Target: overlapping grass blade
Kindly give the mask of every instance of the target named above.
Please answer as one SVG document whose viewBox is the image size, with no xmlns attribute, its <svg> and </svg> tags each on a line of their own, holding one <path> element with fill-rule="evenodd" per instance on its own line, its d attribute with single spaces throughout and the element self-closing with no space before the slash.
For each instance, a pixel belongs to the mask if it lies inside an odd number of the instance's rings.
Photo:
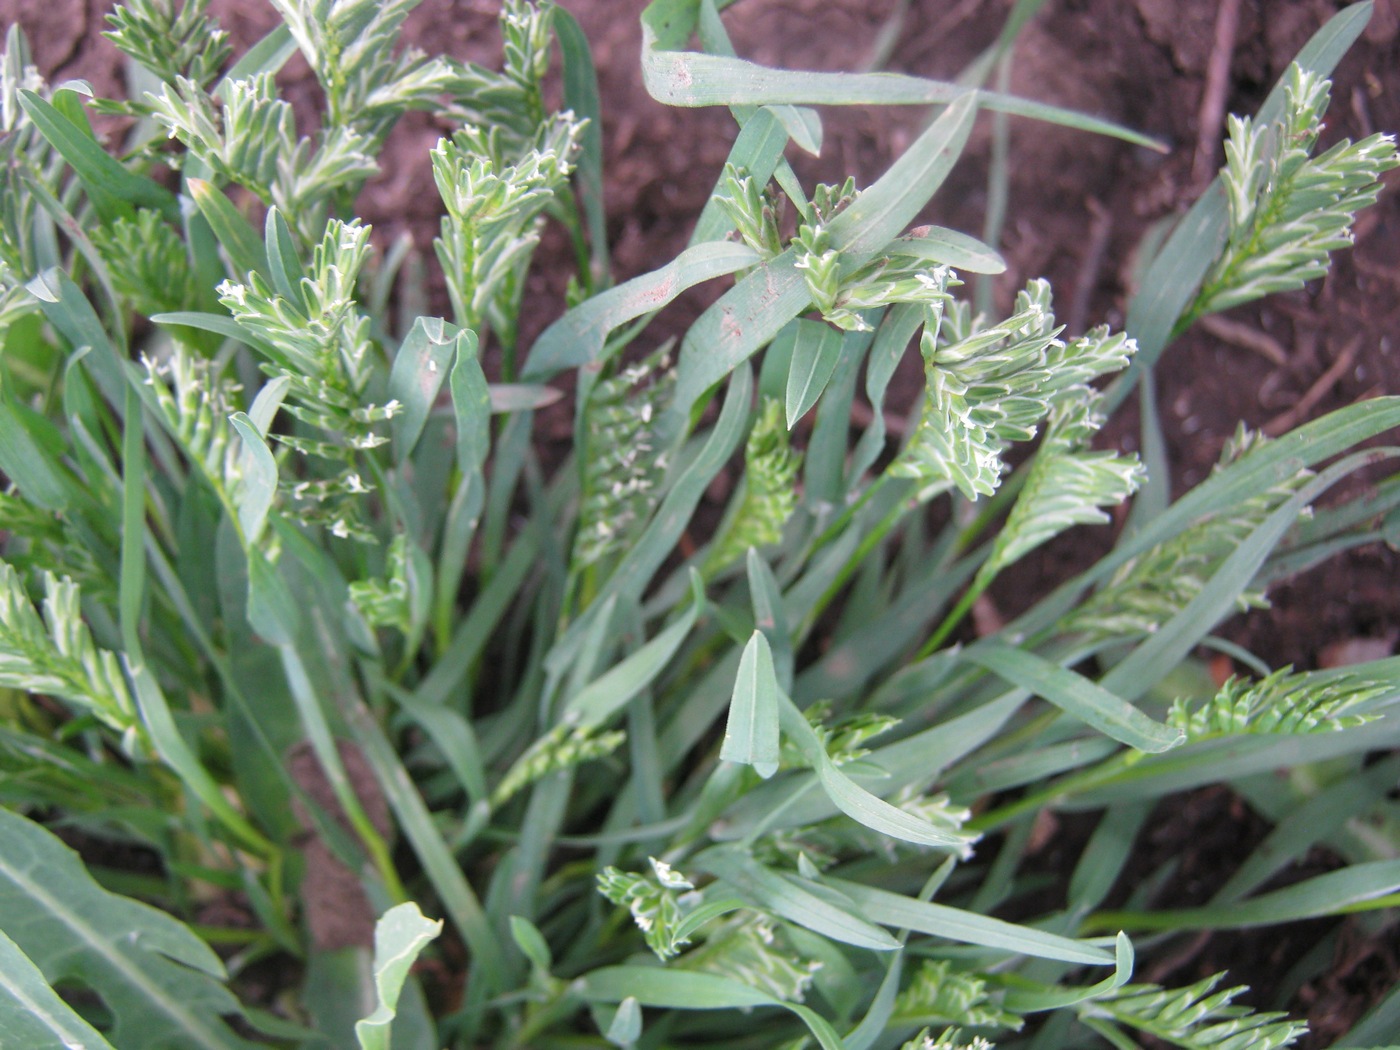
<svg viewBox="0 0 1400 1050">
<path fill-rule="evenodd" d="M 1169 750 L 1185 740 L 1185 732 L 1155 722 L 1131 704 L 1085 677 L 1042 658 L 1030 651 L 996 643 L 985 643 L 965 649 L 962 658 L 992 671 L 1013 684 L 1026 688 L 1116 740 L 1141 751 L 1158 752 Z"/>
</svg>

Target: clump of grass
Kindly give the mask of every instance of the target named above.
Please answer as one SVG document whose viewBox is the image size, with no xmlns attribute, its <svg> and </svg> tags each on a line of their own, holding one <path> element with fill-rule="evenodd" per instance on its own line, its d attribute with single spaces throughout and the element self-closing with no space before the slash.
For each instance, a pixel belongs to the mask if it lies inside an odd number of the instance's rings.
<svg viewBox="0 0 1400 1050">
<path fill-rule="evenodd" d="M 1386 135 L 1315 151 L 1331 67 L 1362 29 L 1370 5 L 1354 5 L 1322 28 L 1257 117 L 1232 121 L 1225 171 L 1154 257 L 1124 330 L 1065 338 L 1047 283 L 1031 280 L 1004 319 L 975 312 L 961 278 L 1005 269 L 993 245 L 915 220 L 963 149 L 980 107 L 1141 141 L 1130 131 L 1022 99 L 910 78 L 756 70 L 730 54 L 715 5 L 658 0 L 642 14 L 648 86 L 671 103 L 733 106 L 741 130 L 688 250 L 656 271 L 616 285 L 606 270 L 595 77 L 583 33 L 564 8 L 518 0 L 503 3 L 501 71 L 397 47 L 412 0 L 277 0 L 284 24 L 236 62 L 203 1 L 128 0 L 112 13 L 110 38 L 140 70 L 138 97 L 86 102 L 77 87 L 44 85 L 15 26 L 0 60 L 0 528 L 0 1030 L 23 1047 L 795 1047 L 1134 1047 L 1139 1033 L 1179 1047 L 1262 1050 L 1296 1042 L 1302 1023 L 1242 1006 L 1217 976 L 1178 990 L 1132 982 L 1138 958 L 1183 933 L 1354 913 L 1381 927 L 1400 887 L 1392 843 L 1395 760 L 1365 761 L 1400 742 L 1400 663 L 1385 659 L 1345 673 L 1277 670 L 1203 690 L 1193 654 L 1234 611 L 1263 603 L 1296 525 L 1336 482 L 1396 452 L 1355 446 L 1400 424 L 1397 398 L 1354 405 L 1273 442 L 1243 433 L 1208 481 L 1165 508 L 1145 500 L 1099 562 L 985 638 L 948 644 L 964 615 L 1005 569 L 1065 529 L 1102 523 L 1151 479 L 1136 458 L 1092 449 L 1103 422 L 1192 319 L 1317 277 L 1397 157 Z M 1103 908 L 1156 801 L 1208 782 L 1234 785 L 1274 827 L 1211 902 L 1182 912 L 1157 905 L 1149 878 L 1117 912 Z M 405 250 L 382 251 L 352 209 L 396 119 L 427 107 L 461 122 L 426 158 L 445 208 L 436 248 L 452 315 L 386 323 Z M 878 181 L 804 188 L 782 156 L 788 141 L 815 148 L 820 117 L 799 102 L 935 104 L 934 120 Z M 373 941 L 330 950 L 303 928 L 307 834 L 380 914 Z M 1045 884 L 1024 865 L 1039 816 L 1066 808 L 1100 813 L 1091 839 L 1041 915 L 1013 924 L 993 912 Z M 525 277 L 545 222 L 564 223 L 581 260 L 566 313 L 530 346 L 520 345 Z M 1400 495 L 1393 480 L 1306 523 L 1308 551 L 1382 538 Z M 577 391 L 575 456 L 548 472 L 532 451 L 532 416 L 567 370 Z M 927 392 L 909 440 L 895 449 L 883 425 L 884 394 L 903 354 L 922 355 Z M 677 345 L 648 346 L 648 320 L 686 287 L 718 279 L 731 285 Z M 47 830 L 60 824 L 155 855 L 155 875 L 85 865 Z M 325 93 L 318 131 L 301 134 L 275 76 L 299 50 Z M 713 536 L 689 531 L 706 489 L 731 461 L 741 479 Z M 1281 866 L 1318 844 L 1345 862 L 1337 871 L 1261 892 Z M 140 118 L 121 157 L 103 150 L 87 107 Z M 211 926 L 201 905 L 212 893 L 241 903 L 247 923 Z M 873 421 L 852 446 L 849 411 L 863 375 Z M 259 996 L 251 967 L 275 956 L 285 985 Z M 565 109 L 551 113 L 544 82 L 558 44 Z M 1394 995 L 1352 1031 L 1351 1044 L 1381 1035 Z M 953 525 L 930 536 L 923 507 L 951 500 Z M 309 752 L 324 772 L 310 792 L 290 761 Z M 501 347 L 500 375 L 482 370 L 481 347 Z M 157 159 L 178 173 L 174 189 L 150 178 Z"/>
</svg>

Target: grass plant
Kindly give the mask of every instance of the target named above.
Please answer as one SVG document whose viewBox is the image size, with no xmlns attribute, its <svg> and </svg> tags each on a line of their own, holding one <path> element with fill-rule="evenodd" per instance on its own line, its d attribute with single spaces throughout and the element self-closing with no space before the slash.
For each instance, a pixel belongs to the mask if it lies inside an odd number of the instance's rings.
<svg viewBox="0 0 1400 1050">
<path fill-rule="evenodd" d="M 17 25 L 0 60 L 0 687 L 0 1044 L 32 1050 L 198 1048 L 939 1048 L 1183 1047 L 1264 1050 L 1294 1044 L 1306 1027 L 1218 976 L 1176 989 L 1143 982 L 1140 965 L 1185 934 L 1347 914 L 1373 932 L 1392 927 L 1400 890 L 1393 749 L 1400 743 L 1400 658 L 1325 672 L 1270 668 L 1213 634 L 1236 611 L 1265 603 L 1267 582 L 1353 544 L 1393 539 L 1400 489 L 1393 478 L 1309 515 L 1335 485 L 1400 453 L 1373 440 L 1400 425 L 1400 398 L 1376 397 L 1269 440 L 1242 431 L 1208 480 L 1170 504 L 1137 457 L 1095 448 L 1096 433 L 1196 318 L 1318 278 L 1398 158 L 1388 135 L 1316 150 L 1333 67 L 1366 25 L 1370 4 L 1351 5 L 1318 31 L 1257 115 L 1230 121 L 1227 165 L 1146 264 L 1123 331 L 1064 332 L 1047 282 L 1030 281 L 1004 318 L 973 308 L 965 281 L 1005 269 L 995 247 L 956 230 L 914 225 L 987 109 L 1150 145 L 1129 129 L 982 87 L 1039 3 L 1020 2 L 1001 39 L 959 82 L 763 69 L 733 54 L 716 0 L 656 0 L 641 14 L 647 87 L 673 106 L 729 105 L 739 132 L 688 248 L 656 271 L 616 284 L 603 237 L 599 99 L 585 35 L 563 6 L 504 0 L 499 70 L 398 47 L 413 0 L 274 0 L 283 24 L 239 57 L 199 0 L 124 0 L 108 18 L 140 89 L 116 101 L 38 78 Z M 1208 784 L 1230 784 L 1273 828 L 1207 903 L 1181 910 L 1155 896 L 1171 865 L 1115 891 L 1162 798 Z M 436 245 L 450 316 L 412 316 L 394 304 L 422 301 L 410 245 L 379 245 L 353 210 L 396 119 L 413 108 L 448 113 L 460 127 L 426 157 L 445 209 Z M 872 185 L 803 186 L 785 150 L 821 148 L 820 104 L 930 106 L 928 126 Z M 1103 557 L 991 634 L 959 634 L 970 608 L 1003 571 L 1066 529 L 1102 523 L 1129 499 L 1135 508 Z M 579 251 L 569 309 L 527 346 L 520 322 L 526 279 L 545 223 L 561 223 Z M 1051 813 L 1093 813 L 1093 829 L 1067 879 L 1034 870 L 1031 837 Z M 570 376 L 578 440 L 564 463 L 541 462 L 531 426 Z M 886 431 L 883 405 L 898 361 L 918 352 L 927 388 L 902 444 Z M 657 345 L 647 326 L 682 291 L 709 281 L 726 288 L 675 346 Z M 315 130 L 299 126 L 276 75 L 298 51 L 319 80 L 325 106 Z M 740 477 L 717 528 L 693 531 L 695 511 L 722 470 Z M 1196 653 L 1214 645 L 1259 671 L 1213 687 Z M 1340 1045 L 1380 1044 L 1399 1001 L 1393 992 Z M 1290 862 L 1317 847 L 1338 867 L 1278 885 Z M 123 142 L 104 147 L 89 114 L 127 117 Z M 564 110 L 546 103 L 557 52 Z M 856 397 L 872 420 L 851 440 Z M 1147 411 L 1143 448 L 1163 445 Z"/>
</svg>

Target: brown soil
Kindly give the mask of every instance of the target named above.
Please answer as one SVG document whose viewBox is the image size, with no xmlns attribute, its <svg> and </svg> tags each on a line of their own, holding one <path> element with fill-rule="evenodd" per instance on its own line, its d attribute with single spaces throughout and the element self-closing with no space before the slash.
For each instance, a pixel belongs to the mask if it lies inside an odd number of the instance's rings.
<svg viewBox="0 0 1400 1050">
<path fill-rule="evenodd" d="M 1011 90 L 1106 116 L 1156 136 L 1171 148 L 1165 156 L 1114 141 L 1016 120 L 1011 121 L 1013 170 L 1002 247 L 1010 267 L 995 289 L 1003 306 L 1028 277 L 1049 276 L 1071 335 L 1102 321 L 1121 324 L 1137 244 L 1151 225 L 1184 209 L 1220 164 L 1224 112 L 1253 112 L 1301 44 L 1344 3 L 1329 0 L 1051 0 L 1021 37 Z M 1339 256 L 1331 277 L 1305 290 L 1234 311 L 1210 328 L 1186 335 L 1158 370 L 1159 406 L 1168 441 L 1174 496 L 1203 480 L 1238 421 L 1267 429 L 1285 427 L 1383 392 L 1400 392 L 1400 364 L 1393 351 L 1400 297 L 1400 172 L 1392 172 L 1389 191 L 1358 225 L 1356 248 Z M 623 279 L 670 259 L 683 244 L 728 152 L 733 122 L 723 110 L 668 110 L 645 95 L 638 69 L 640 1 L 566 0 L 593 42 L 604 104 L 609 235 L 617 276 Z M 771 65 L 846 70 L 866 67 L 891 16 L 903 13 L 885 69 L 949 79 L 995 37 L 1011 0 L 750 0 L 725 15 L 740 54 Z M 1361 648 L 1374 655 L 1392 652 L 1400 630 L 1396 551 L 1378 545 L 1345 555 L 1273 589 L 1274 609 L 1232 623 L 1229 634 L 1274 665 L 1320 666 Z M 1378 0 L 1371 26 L 1337 71 L 1327 139 L 1400 129 L 1400 0 Z M 96 37 L 107 0 L 5 0 L 6 14 L 29 30 L 38 64 L 49 78 L 88 77 L 102 94 L 119 89 L 120 63 L 114 49 Z M 425 154 L 445 128 L 421 114 L 396 129 L 384 170 L 361 199 L 361 212 L 387 240 L 405 229 L 428 252 L 439 214 Z M 923 115 L 913 109 L 825 111 L 826 145 L 822 158 L 792 157 L 801 175 L 870 183 L 916 132 Z M 1334 972 L 1298 991 L 1291 1008 L 1315 1019 L 1314 1047 L 1344 1029 L 1397 975 L 1395 951 L 1369 942 L 1351 927 L 1339 938 Z M 1183 877 L 1213 883 L 1239 853 L 1233 828 L 1258 823 L 1215 794 L 1172 807 L 1148 848 L 1181 850 Z M 496 63 L 495 0 L 426 0 L 410 20 L 408 36 L 418 46 Z M 972 232 L 983 229 L 989 139 L 983 126 L 971 152 L 930 207 L 929 219 Z M 1094 555 L 1104 540 L 1088 532 L 1052 545 L 992 598 L 1010 608 L 1016 592 L 1032 592 Z M 1212 966 L 1233 965 L 1236 979 L 1258 985 L 1280 970 L 1263 948 L 1251 958 L 1246 943 L 1219 935 L 1195 950 L 1178 980 Z M 271 27 L 274 15 L 264 0 L 214 0 L 212 7 L 242 49 Z M 538 326 L 559 313 L 562 277 L 545 269 L 533 290 Z M 912 404 L 920 389 L 917 368 L 910 368 L 891 396 L 896 406 Z M 1110 439 L 1135 448 L 1137 423 L 1130 411 L 1110 429 Z M 301 66 L 285 73 L 290 97 L 308 97 L 307 71 Z M 1217 43 L 1218 15 L 1236 10 L 1235 32 Z M 683 307 L 663 320 L 679 329 L 690 319 Z M 1294 959 L 1316 940 L 1299 945 L 1289 933 Z"/>
</svg>

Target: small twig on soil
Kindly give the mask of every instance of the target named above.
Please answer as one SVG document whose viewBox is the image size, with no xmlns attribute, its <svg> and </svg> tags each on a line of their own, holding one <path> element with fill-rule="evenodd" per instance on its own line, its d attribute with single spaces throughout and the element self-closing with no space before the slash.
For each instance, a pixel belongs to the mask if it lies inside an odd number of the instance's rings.
<svg viewBox="0 0 1400 1050">
<path fill-rule="evenodd" d="M 1073 337 L 1083 333 L 1092 295 L 1098 281 L 1112 229 L 1112 215 L 1095 197 L 1088 197 L 1085 203 L 1092 217 L 1086 249 L 1081 261 L 1074 292 L 1067 318 L 1066 332 Z"/>
<path fill-rule="evenodd" d="M 1287 367 L 1288 355 L 1280 343 L 1271 336 L 1248 325 L 1217 316 L 1210 316 L 1202 319 L 1199 324 L 1208 333 L 1230 344 L 1259 354 L 1278 367 Z"/>
<path fill-rule="evenodd" d="M 1263 431 L 1268 436 L 1275 437 L 1291 429 L 1309 413 L 1328 391 L 1333 384 L 1350 368 L 1363 339 L 1358 335 L 1343 349 L 1330 367 L 1318 378 L 1293 407 L 1264 424 Z"/>
<path fill-rule="evenodd" d="M 1239 18 L 1240 0 L 1221 0 L 1214 27 L 1214 38 L 1207 66 L 1207 75 L 1197 122 L 1198 138 L 1191 175 L 1196 186 L 1203 188 L 1214 175 L 1216 167 L 1216 146 L 1220 139 L 1225 113 L 1230 70 Z"/>
</svg>

